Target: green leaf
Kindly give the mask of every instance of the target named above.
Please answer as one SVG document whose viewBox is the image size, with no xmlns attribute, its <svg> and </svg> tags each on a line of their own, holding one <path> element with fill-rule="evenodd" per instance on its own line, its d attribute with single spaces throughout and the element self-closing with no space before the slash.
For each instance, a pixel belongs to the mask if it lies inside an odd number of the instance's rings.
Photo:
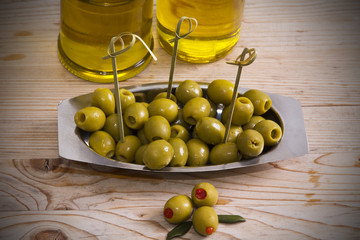
<svg viewBox="0 0 360 240">
<path fill-rule="evenodd" d="M 192 225 L 192 221 L 189 221 L 181 223 L 175 227 L 169 232 L 168 232 L 166 240 L 169 240 L 175 237 L 178 237 L 183 235 L 187 233 L 190 229 Z"/>
<path fill-rule="evenodd" d="M 219 223 L 230 223 L 245 222 L 246 220 L 242 217 L 238 215 L 218 215 Z"/>
</svg>

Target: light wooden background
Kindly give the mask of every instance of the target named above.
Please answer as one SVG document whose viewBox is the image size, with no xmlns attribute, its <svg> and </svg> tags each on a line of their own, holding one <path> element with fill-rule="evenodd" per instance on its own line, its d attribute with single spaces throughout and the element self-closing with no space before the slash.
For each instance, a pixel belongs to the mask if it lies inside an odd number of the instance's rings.
<svg viewBox="0 0 360 240">
<path fill-rule="evenodd" d="M 201 181 L 212 182 L 218 189 L 220 197 L 216 212 L 226 214 L 239 214 L 246 218 L 247 222 L 235 225 L 220 225 L 217 232 L 206 239 L 360 239 L 360 67 L 360 1 L 308 0 L 247 1 L 240 40 L 235 50 L 223 59 L 213 64 L 196 65 L 178 61 L 175 73 L 176 81 L 191 79 L 201 82 L 209 82 L 218 78 L 234 80 L 237 69 L 224 61 L 234 60 L 244 47 L 255 47 L 258 52 L 257 61 L 243 70 L 241 87 L 256 88 L 298 99 L 302 104 L 310 151 L 307 155 L 270 164 L 222 172 L 190 174 L 155 174 L 104 168 L 58 159 L 57 134 L 57 105 L 59 101 L 92 91 L 99 86 L 113 86 L 96 84 L 79 79 L 65 70 L 57 58 L 57 37 L 59 30 L 59 1 L 23 0 L 5 0 L 0 2 L 0 228 L 0 239 L 164 239 L 168 231 L 173 227 L 162 218 L 162 208 L 167 199 L 176 194 L 190 194 L 193 185 Z M 167 82 L 171 57 L 156 43 L 155 53 L 159 59 L 137 76 L 119 84 L 125 86 L 154 82 Z M 182 239 L 202 239 L 193 229 Z"/>
</svg>

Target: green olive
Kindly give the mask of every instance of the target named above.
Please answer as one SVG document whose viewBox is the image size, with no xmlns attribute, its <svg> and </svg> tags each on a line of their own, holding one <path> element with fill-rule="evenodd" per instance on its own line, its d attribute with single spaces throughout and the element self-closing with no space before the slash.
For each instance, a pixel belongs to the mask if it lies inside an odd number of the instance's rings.
<svg viewBox="0 0 360 240">
<path fill-rule="evenodd" d="M 119 141 L 120 137 L 118 127 L 118 115 L 116 113 L 109 115 L 106 119 L 105 124 L 103 128 L 103 130 L 110 134 L 114 139 L 117 143 Z M 133 130 L 128 127 L 126 126 L 128 125 L 123 125 L 124 129 L 124 136 L 131 135 L 134 133 Z"/>
<path fill-rule="evenodd" d="M 207 236 L 213 234 L 217 229 L 219 223 L 218 216 L 216 212 L 212 207 L 206 206 L 202 206 L 194 211 L 193 218 L 192 217 L 193 225 L 194 229 L 200 234 L 204 236 Z"/>
<path fill-rule="evenodd" d="M 143 128 L 144 124 L 148 121 L 149 115 L 148 109 L 141 103 L 135 102 L 127 107 L 124 113 L 124 121 L 127 126 L 132 129 L 136 129 L 137 130 Z"/>
<path fill-rule="evenodd" d="M 174 150 L 174 154 L 173 158 L 170 163 L 169 166 L 174 167 L 181 167 L 185 166 L 188 159 L 188 151 L 186 143 L 181 139 L 179 138 L 170 138 L 168 141 L 172 146 Z"/>
<path fill-rule="evenodd" d="M 262 135 L 257 131 L 252 129 L 248 129 L 246 130 L 245 130 L 238 136 L 237 141 L 237 146 L 240 152 L 241 153 L 246 156 L 250 157 L 254 157 L 259 155 L 262 153 L 264 146 L 264 139 Z"/>
<path fill-rule="evenodd" d="M 198 120 L 203 117 L 206 117 L 210 115 L 211 107 L 211 106 L 208 100 L 202 97 L 196 97 L 191 99 L 184 105 L 183 110 L 183 115 L 184 119 L 188 124 L 195 125 Z"/>
<path fill-rule="evenodd" d="M 227 123 L 228 115 L 230 110 L 230 106 L 228 106 L 230 105 L 226 106 L 223 110 L 221 114 L 221 121 L 225 126 Z M 230 123 L 233 124 L 233 123 L 234 122 Z"/>
<path fill-rule="evenodd" d="M 210 112 L 209 116 L 215 118 L 216 118 L 217 114 L 217 106 L 211 101 L 209 101 L 210 105 Z"/>
<path fill-rule="evenodd" d="M 254 106 L 254 114 L 259 115 L 261 115 L 265 113 L 270 109 L 272 105 L 272 101 L 270 97 L 267 94 L 260 90 L 254 89 L 250 89 L 243 94 L 243 96 L 249 98 L 253 104 Z"/>
<path fill-rule="evenodd" d="M 207 182 L 202 182 L 195 185 L 192 190 L 191 197 L 195 206 L 197 207 L 206 206 L 212 207 L 213 206 L 217 203 L 218 199 L 218 192 L 216 188 L 211 184 Z"/>
<path fill-rule="evenodd" d="M 236 99 L 234 109 L 232 120 L 232 124 L 234 124 L 240 126 L 245 124 L 248 123 L 253 115 L 254 111 L 254 107 L 252 103 L 248 98 L 244 97 L 240 97 Z M 221 118 L 221 119 L 223 123 L 226 123 L 230 108 L 230 104 L 224 108 Z"/>
<path fill-rule="evenodd" d="M 214 165 L 230 163 L 235 162 L 239 160 L 238 153 L 238 149 L 236 143 L 231 142 L 227 142 L 225 143 L 221 143 L 213 147 L 210 152 L 210 158 L 209 156 L 210 163 Z"/>
<path fill-rule="evenodd" d="M 178 113 L 177 117 L 174 122 L 171 123 L 174 125 L 180 125 L 184 127 L 188 130 L 189 130 L 191 125 L 189 125 L 184 119 L 183 114 L 183 110 L 181 107 L 178 111 Z"/>
<path fill-rule="evenodd" d="M 174 122 L 178 114 L 178 105 L 173 101 L 169 99 L 165 98 L 160 98 L 155 100 L 154 100 L 149 104 L 148 109 L 150 117 L 152 116 L 156 116 L 157 115 L 165 117 L 168 121 L 169 123 Z"/>
<path fill-rule="evenodd" d="M 220 104 L 221 103 L 225 105 L 230 105 L 231 102 L 234 89 L 234 84 L 231 82 L 227 80 L 222 79 L 218 79 L 213 81 L 209 84 L 207 91 L 207 94 L 212 101 L 216 104 Z"/>
<path fill-rule="evenodd" d="M 145 130 L 144 128 L 140 128 L 142 129 L 138 130 L 136 134 L 137 136 L 140 140 L 143 145 L 146 144 L 150 143 L 150 141 L 146 138 L 145 134 Z"/>
<path fill-rule="evenodd" d="M 271 146 L 275 145 L 281 140 L 282 136 L 282 130 L 280 126 L 275 122 L 271 120 L 263 120 L 255 125 L 254 129 L 261 133 L 262 137 L 263 135 L 265 147 L 266 146 Z"/>
<path fill-rule="evenodd" d="M 171 128 L 171 133 L 170 138 L 179 138 L 186 142 L 189 140 L 190 135 L 187 129 L 181 125 L 172 125 Z"/>
<path fill-rule="evenodd" d="M 202 97 L 203 95 L 202 89 L 201 88 L 197 82 L 190 80 L 186 80 L 182 82 L 181 82 L 175 91 L 175 95 L 178 101 L 184 104 L 190 100 L 191 99 L 197 97 Z"/>
<path fill-rule="evenodd" d="M 85 107 L 77 112 L 74 116 L 74 119 L 76 126 L 85 131 L 92 132 L 102 129 L 104 125 L 106 120 L 106 116 L 104 112 L 99 108 L 95 107 Z"/>
<path fill-rule="evenodd" d="M 157 94 L 154 99 L 154 100 L 162 98 L 167 98 L 167 92 L 162 92 L 158 94 Z M 177 99 L 174 94 L 171 93 L 170 95 L 170 99 L 176 103 L 177 103 Z"/>
<path fill-rule="evenodd" d="M 98 107 L 103 110 L 103 111 L 106 115 L 107 116 L 111 114 L 115 113 L 115 99 L 113 93 L 107 88 L 98 88 L 96 89 L 95 89 L 92 96 L 91 105 L 97 107 Z"/>
<path fill-rule="evenodd" d="M 207 164 L 209 157 L 209 149 L 208 145 L 201 140 L 199 139 L 194 138 L 189 140 L 186 144 L 187 144 L 189 154 L 187 164 L 189 166 L 203 166 Z"/>
<path fill-rule="evenodd" d="M 171 130 L 170 125 L 166 118 L 165 118 L 161 116 L 153 116 L 148 119 L 144 126 L 144 132 L 146 137 L 150 142 L 156 140 L 163 139 L 167 140 L 169 139 L 171 134 Z"/>
<path fill-rule="evenodd" d="M 144 165 L 143 159 L 144 153 L 148 145 L 149 144 L 144 144 L 146 145 L 141 145 L 137 150 L 135 154 L 135 163 L 140 165 Z"/>
<path fill-rule="evenodd" d="M 124 142 L 119 141 L 116 146 L 115 151 L 115 155 L 117 160 L 123 162 L 131 163 L 134 162 L 137 149 L 141 146 L 141 143 L 138 137 L 133 135 L 128 135 L 130 136 L 125 136 L 124 141 Z"/>
<path fill-rule="evenodd" d="M 227 142 L 237 143 L 236 142 L 238 136 L 243 130 L 241 126 L 233 125 L 231 125 L 230 128 L 228 137 Z"/>
<path fill-rule="evenodd" d="M 91 134 L 89 138 L 89 145 L 94 151 L 102 156 L 110 158 L 114 155 L 115 149 L 115 142 L 111 135 L 104 131 L 96 131 Z"/>
<path fill-rule="evenodd" d="M 223 141 L 225 132 L 225 128 L 224 126 L 218 119 L 210 117 L 202 117 L 197 121 L 195 129 L 198 136 L 201 140 L 208 144 L 215 145 Z"/>
<path fill-rule="evenodd" d="M 188 219 L 191 215 L 193 211 L 193 205 L 191 200 L 188 196 L 184 195 L 178 195 L 169 199 L 164 206 L 163 213 L 164 216 L 167 221 L 171 223 L 177 224 L 182 222 Z"/>
<path fill-rule="evenodd" d="M 144 164 L 150 169 L 156 170 L 157 169 L 161 169 L 168 165 L 171 161 L 174 155 L 174 150 L 171 144 L 165 140 L 161 139 L 150 142 L 144 152 L 143 159 Z"/>
<path fill-rule="evenodd" d="M 147 108 L 148 108 L 149 104 L 150 103 L 144 102 L 139 102 L 142 104 Z"/>
<path fill-rule="evenodd" d="M 265 118 L 261 116 L 253 115 L 248 123 L 243 126 L 243 128 L 244 130 L 249 129 L 254 129 L 255 125 L 261 121 L 265 120 Z"/>
<path fill-rule="evenodd" d="M 191 138 L 196 139 L 200 139 L 196 131 L 196 130 L 195 126 L 192 130 L 192 133 Z"/>
<path fill-rule="evenodd" d="M 136 102 L 136 100 L 134 94 L 128 90 L 121 88 L 123 89 L 119 89 L 120 99 L 121 109 L 123 113 L 127 107 L 132 104 Z"/>
</svg>

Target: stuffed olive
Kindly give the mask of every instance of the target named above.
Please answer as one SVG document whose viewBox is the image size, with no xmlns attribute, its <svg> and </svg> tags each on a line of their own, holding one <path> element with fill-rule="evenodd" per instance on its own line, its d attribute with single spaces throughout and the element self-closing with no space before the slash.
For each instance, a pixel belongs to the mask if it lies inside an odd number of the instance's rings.
<svg viewBox="0 0 360 240">
<path fill-rule="evenodd" d="M 194 211 L 193 218 L 192 217 L 193 225 L 194 229 L 200 234 L 204 236 L 207 236 L 213 234 L 217 229 L 219 223 L 218 216 L 216 212 L 212 207 L 206 206 L 202 206 Z"/>
<path fill-rule="evenodd" d="M 188 196 L 184 195 L 178 195 L 169 199 L 165 204 L 163 210 L 163 214 L 165 218 L 168 222 L 173 223 L 175 224 L 180 223 L 188 219 L 191 215 L 193 211 L 193 204 L 191 200 Z"/>
<path fill-rule="evenodd" d="M 207 182 L 202 182 L 195 185 L 192 190 L 191 197 L 196 207 L 207 206 L 213 207 L 217 202 L 218 200 L 218 192 L 216 188 L 211 184 Z"/>
</svg>

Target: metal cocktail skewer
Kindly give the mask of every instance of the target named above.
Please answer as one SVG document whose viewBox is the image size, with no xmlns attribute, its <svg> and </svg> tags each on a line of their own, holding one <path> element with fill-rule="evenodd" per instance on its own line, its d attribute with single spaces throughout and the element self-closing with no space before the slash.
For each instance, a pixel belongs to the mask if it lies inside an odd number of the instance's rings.
<svg viewBox="0 0 360 240">
<path fill-rule="evenodd" d="M 117 70 L 116 57 L 130 49 L 135 43 L 136 39 L 140 40 L 152 56 L 156 62 L 157 59 L 150 49 L 142 39 L 138 36 L 134 34 L 128 32 L 124 32 L 112 38 L 109 45 L 108 50 L 108 55 L 103 57 L 102 59 L 105 60 L 109 58 L 112 58 L 112 64 L 114 80 L 115 92 L 114 90 L 115 99 L 117 114 L 117 121 L 120 139 L 121 143 L 125 141 L 124 131 L 123 118 L 122 113 L 121 102 L 119 90 Z M 124 36 L 132 36 L 132 40 L 129 45 L 125 48 L 124 47 L 124 42 L 122 38 Z M 115 51 L 115 42 L 119 40 L 121 44 L 121 50 L 116 52 Z"/>
<path fill-rule="evenodd" d="M 176 37 L 168 41 L 171 42 L 169 43 L 174 42 L 174 46 L 173 50 L 171 67 L 170 70 L 168 86 L 167 93 L 167 99 L 170 99 L 171 97 L 171 93 L 173 81 L 173 77 L 175 65 L 177 54 L 179 39 L 184 38 L 185 38 L 195 30 L 198 24 L 196 19 L 195 18 L 191 18 L 184 16 L 182 17 L 181 17 L 177 24 L 175 33 Z M 184 20 L 188 20 L 189 24 L 189 28 L 188 32 L 182 35 L 180 35 L 181 25 Z M 192 28 L 192 19 L 195 23 L 195 24 L 194 28 Z"/>
<path fill-rule="evenodd" d="M 228 64 L 237 65 L 238 65 L 238 70 L 236 79 L 233 93 L 228 116 L 227 115 L 226 128 L 223 142 L 226 143 L 228 139 L 234 110 L 236 98 L 237 98 L 240 79 L 243 65 L 244 66 L 250 65 L 256 58 L 257 54 L 255 49 L 254 48 L 248 49 L 249 48 L 244 48 L 243 52 L 237 57 L 235 61 L 231 62 L 227 62 Z M 246 59 L 244 57 L 248 56 Z"/>
</svg>

